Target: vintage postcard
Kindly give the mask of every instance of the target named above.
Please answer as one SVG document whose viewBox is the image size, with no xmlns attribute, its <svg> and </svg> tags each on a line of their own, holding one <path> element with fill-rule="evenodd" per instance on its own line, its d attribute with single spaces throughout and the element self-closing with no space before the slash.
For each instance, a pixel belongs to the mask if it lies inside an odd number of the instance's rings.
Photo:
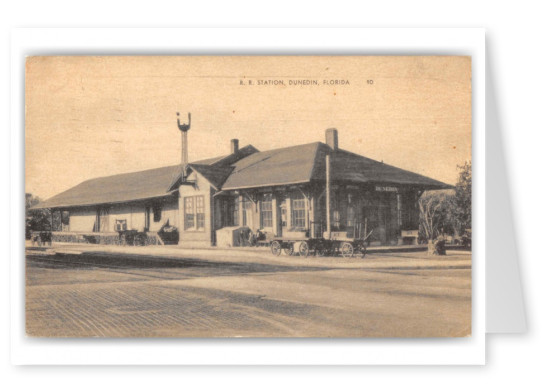
<svg viewBox="0 0 551 391">
<path fill-rule="evenodd" d="M 26 336 L 35 337 L 470 337 L 472 324 L 471 227 L 471 56 L 31 56 L 26 59 L 25 92 L 25 271 Z"/>
</svg>

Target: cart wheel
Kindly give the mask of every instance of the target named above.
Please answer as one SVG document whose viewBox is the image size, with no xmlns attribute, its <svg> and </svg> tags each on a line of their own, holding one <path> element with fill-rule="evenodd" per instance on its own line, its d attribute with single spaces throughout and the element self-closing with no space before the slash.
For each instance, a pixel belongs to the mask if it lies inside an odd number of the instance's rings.
<svg viewBox="0 0 551 391">
<path fill-rule="evenodd" d="M 294 252 L 294 247 L 292 242 L 289 247 L 284 248 L 284 253 L 288 256 L 292 256 Z"/>
<path fill-rule="evenodd" d="M 309 247 L 307 242 L 305 241 L 301 241 L 299 245 L 298 251 L 301 256 L 307 257 L 309 253 Z"/>
<path fill-rule="evenodd" d="M 271 244 L 271 251 L 273 255 L 278 256 L 281 254 L 281 244 L 277 241 L 273 241 Z"/>
<path fill-rule="evenodd" d="M 353 248 L 352 244 L 348 243 L 344 242 L 346 243 L 342 243 L 341 248 L 341 252 L 344 258 L 345 257 L 352 257 L 354 253 L 354 246 Z"/>
</svg>

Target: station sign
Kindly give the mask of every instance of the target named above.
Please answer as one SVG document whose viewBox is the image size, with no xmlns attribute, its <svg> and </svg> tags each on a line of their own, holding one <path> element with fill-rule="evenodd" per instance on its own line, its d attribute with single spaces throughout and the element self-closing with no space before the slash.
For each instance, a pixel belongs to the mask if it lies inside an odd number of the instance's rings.
<svg viewBox="0 0 551 391">
<path fill-rule="evenodd" d="M 375 186 L 375 191 L 384 192 L 398 192 L 398 188 L 393 186 Z"/>
</svg>

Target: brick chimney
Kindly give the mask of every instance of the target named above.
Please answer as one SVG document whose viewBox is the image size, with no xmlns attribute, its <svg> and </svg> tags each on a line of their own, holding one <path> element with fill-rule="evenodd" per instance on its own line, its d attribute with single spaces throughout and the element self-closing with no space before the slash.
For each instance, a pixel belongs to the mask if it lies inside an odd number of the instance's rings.
<svg viewBox="0 0 551 391">
<path fill-rule="evenodd" d="M 231 149 L 230 153 L 233 154 L 237 153 L 239 149 L 239 140 L 237 139 L 231 139 L 230 141 L 231 145 Z"/>
<path fill-rule="evenodd" d="M 334 150 L 338 150 L 338 133 L 337 129 L 333 128 L 328 128 L 330 129 L 327 129 L 325 134 L 326 136 L 326 143 L 330 148 Z"/>
</svg>

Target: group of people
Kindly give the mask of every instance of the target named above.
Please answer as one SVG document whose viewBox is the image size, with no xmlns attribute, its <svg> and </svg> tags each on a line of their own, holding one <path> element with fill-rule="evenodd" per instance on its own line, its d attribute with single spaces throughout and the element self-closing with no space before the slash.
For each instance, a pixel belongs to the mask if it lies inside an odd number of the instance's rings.
<svg viewBox="0 0 551 391">
<path fill-rule="evenodd" d="M 240 242 L 240 246 L 245 247 L 249 246 L 250 247 L 258 246 L 260 242 L 266 240 L 266 233 L 258 229 L 254 232 L 253 230 L 249 229 L 241 231 Z"/>
</svg>

